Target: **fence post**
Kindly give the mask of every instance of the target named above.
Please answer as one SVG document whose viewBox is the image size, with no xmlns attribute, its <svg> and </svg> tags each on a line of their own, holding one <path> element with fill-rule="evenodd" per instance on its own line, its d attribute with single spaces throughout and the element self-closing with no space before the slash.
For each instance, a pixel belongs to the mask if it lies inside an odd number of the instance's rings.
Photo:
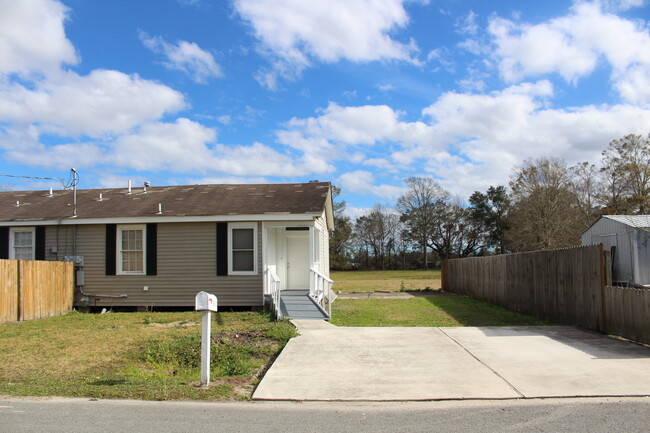
<svg viewBox="0 0 650 433">
<path fill-rule="evenodd" d="M 611 283 L 608 278 L 609 273 L 608 270 L 608 265 L 611 259 L 609 251 L 605 251 L 602 242 L 600 245 L 600 261 L 601 283 L 600 291 L 601 299 L 601 307 L 602 323 L 601 332 L 607 334 L 607 311 L 605 289 L 606 286 Z"/>
<path fill-rule="evenodd" d="M 448 264 L 448 260 L 443 260 L 441 268 L 441 290 L 446 291 L 447 291 L 447 278 L 448 270 L 447 268 Z"/>
<path fill-rule="evenodd" d="M 22 290 L 21 260 L 15 260 L 16 268 L 16 275 L 17 305 L 17 321 L 23 321 Z"/>
</svg>

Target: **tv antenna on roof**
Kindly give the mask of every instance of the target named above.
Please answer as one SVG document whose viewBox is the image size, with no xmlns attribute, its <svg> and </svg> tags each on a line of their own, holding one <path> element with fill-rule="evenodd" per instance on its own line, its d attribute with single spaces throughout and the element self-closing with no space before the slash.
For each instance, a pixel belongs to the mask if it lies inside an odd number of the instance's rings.
<svg viewBox="0 0 650 433">
<path fill-rule="evenodd" d="M 76 187 L 78 183 L 78 176 L 77 172 L 75 168 L 71 168 L 71 173 L 72 179 L 68 187 L 72 186 L 73 190 L 73 213 L 72 218 L 76 218 L 77 216 L 77 189 Z"/>
</svg>

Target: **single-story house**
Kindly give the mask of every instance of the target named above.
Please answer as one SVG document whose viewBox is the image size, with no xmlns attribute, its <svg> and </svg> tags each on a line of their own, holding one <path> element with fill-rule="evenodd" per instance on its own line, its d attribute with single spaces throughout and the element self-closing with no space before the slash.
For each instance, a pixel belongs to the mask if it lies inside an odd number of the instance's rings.
<svg viewBox="0 0 650 433">
<path fill-rule="evenodd" d="M 606 251 L 611 251 L 612 261 L 612 279 L 615 284 L 645 286 L 650 285 L 650 215 L 604 215 L 583 232 L 581 239 L 583 245 L 588 245 L 602 243 Z"/>
<path fill-rule="evenodd" d="M 314 181 L 309 183 L 277 184 L 203 185 L 73 190 L 49 191 L 0 191 L 0 259 L 74 260 L 78 268 L 76 306 L 105 307 L 192 307 L 197 292 L 204 291 L 217 295 L 219 307 L 236 306 L 259 307 L 273 299 L 273 290 L 307 292 L 323 306 L 332 293 L 329 278 L 329 233 L 334 228 L 331 184 Z"/>
</svg>

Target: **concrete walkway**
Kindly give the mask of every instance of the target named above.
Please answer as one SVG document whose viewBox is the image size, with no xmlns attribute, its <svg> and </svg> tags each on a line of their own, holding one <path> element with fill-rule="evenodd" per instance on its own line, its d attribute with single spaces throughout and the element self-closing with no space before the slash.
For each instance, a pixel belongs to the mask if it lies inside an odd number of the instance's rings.
<svg viewBox="0 0 650 433">
<path fill-rule="evenodd" d="M 295 321 L 301 335 L 291 340 L 266 374 L 253 395 L 254 400 L 362 400 L 371 401 L 462 399 L 492 399 L 595 396 L 637 396 L 650 395 L 650 349 L 572 327 L 394 328 L 366 328 L 336 327 L 324 321 Z"/>
</svg>

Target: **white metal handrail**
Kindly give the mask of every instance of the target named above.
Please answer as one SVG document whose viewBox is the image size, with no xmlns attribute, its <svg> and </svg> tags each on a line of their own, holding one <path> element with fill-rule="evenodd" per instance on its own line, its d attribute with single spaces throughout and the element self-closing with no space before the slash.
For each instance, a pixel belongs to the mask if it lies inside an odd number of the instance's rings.
<svg viewBox="0 0 650 433">
<path fill-rule="evenodd" d="M 269 266 L 267 269 L 267 285 L 268 293 L 270 296 L 271 303 L 270 307 L 276 319 L 282 318 L 282 314 L 280 306 L 280 280 L 275 271 L 274 267 Z"/>
<path fill-rule="evenodd" d="M 336 295 L 332 289 L 334 282 L 314 268 L 310 268 L 310 296 L 325 310 L 327 306 L 328 316 L 331 317 L 331 305 L 336 297 Z"/>
</svg>

